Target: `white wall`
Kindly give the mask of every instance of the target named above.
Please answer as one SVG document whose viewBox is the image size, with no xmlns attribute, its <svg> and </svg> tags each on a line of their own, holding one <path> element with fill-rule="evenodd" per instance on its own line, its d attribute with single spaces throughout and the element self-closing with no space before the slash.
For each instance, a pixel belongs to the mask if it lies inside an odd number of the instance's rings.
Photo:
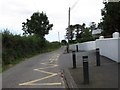
<svg viewBox="0 0 120 90">
<path fill-rule="evenodd" d="M 69 46 L 70 50 L 76 50 L 76 45 L 79 45 L 77 44 L 73 44 Z"/>
<path fill-rule="evenodd" d="M 115 38 L 109 38 L 109 39 L 98 39 L 98 40 L 96 40 L 96 48 L 99 48 L 100 49 L 100 53 L 101 55 L 105 56 L 117 62 L 120 62 L 120 60 L 119 60 L 119 55 L 118 55 L 118 41 L 120 41 L 119 39 L 115 39 Z M 119 43 L 120 43 L 120 42 Z"/>
<path fill-rule="evenodd" d="M 79 44 L 79 50 L 86 50 L 84 51 L 91 50 L 95 50 L 96 48 L 95 41 L 89 41 L 91 42 L 87 42 Z"/>
<path fill-rule="evenodd" d="M 120 37 L 118 40 L 118 62 L 120 62 Z"/>
<path fill-rule="evenodd" d="M 95 50 L 96 48 L 95 44 L 96 46 L 95 41 L 91 41 L 89 42 L 81 43 L 70 45 L 70 50 L 76 50 L 76 45 L 78 45 L 78 49 L 81 50 L 86 50 L 84 51 L 91 50 Z"/>
<path fill-rule="evenodd" d="M 120 62 L 120 38 L 108 38 L 106 39 L 98 39 L 95 41 L 88 42 L 82 43 L 77 44 L 78 46 L 79 44 L 79 50 L 85 50 L 86 51 L 91 50 L 95 50 L 97 48 L 101 49 L 100 50 L 100 54 L 113 60 L 117 62 Z M 75 45 L 70 45 L 70 49 L 72 50 L 76 50 L 76 44 L 73 44 Z"/>
</svg>

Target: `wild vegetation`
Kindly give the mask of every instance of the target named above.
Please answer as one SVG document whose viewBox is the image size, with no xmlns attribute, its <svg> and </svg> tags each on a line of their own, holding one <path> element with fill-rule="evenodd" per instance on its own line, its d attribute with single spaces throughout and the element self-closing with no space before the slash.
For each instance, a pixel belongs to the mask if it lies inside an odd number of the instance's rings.
<svg viewBox="0 0 120 90">
<path fill-rule="evenodd" d="M 104 2 L 105 7 L 102 9 L 101 13 L 103 17 L 102 16 L 102 20 L 99 24 L 99 25 L 103 30 L 102 34 L 105 36 L 109 36 L 108 37 L 112 35 L 112 33 L 116 32 L 114 31 L 120 32 L 120 2 Z"/>
<path fill-rule="evenodd" d="M 32 13 L 34 14 L 32 15 L 30 20 L 27 19 L 27 22 L 23 22 L 22 25 L 23 23 L 22 30 L 24 31 L 24 35 L 23 36 L 19 35 L 13 35 L 13 34 L 8 31 L 10 30 L 5 30 L 2 34 L 2 62 L 3 70 L 5 69 L 7 65 L 10 65 L 15 64 L 19 62 L 24 58 L 32 56 L 39 53 L 42 53 L 54 50 L 60 47 L 60 43 L 58 42 L 51 42 L 51 43 L 45 39 L 45 35 L 49 34 L 49 30 L 51 30 L 53 26 L 53 24 L 49 24 L 49 21 L 47 15 L 45 13 L 35 12 L 36 13 Z"/>
<path fill-rule="evenodd" d="M 18 63 L 20 59 L 24 58 L 29 57 L 32 55 L 34 55 L 40 53 L 51 51 L 56 49 L 60 47 L 59 43 L 57 42 L 53 42 L 51 43 L 44 39 L 44 40 L 34 35 L 30 36 L 32 35 L 26 36 L 14 35 L 12 34 L 8 31 L 4 31 L 2 34 L 2 45 L 3 43 L 2 48 L 2 63 L 3 67 L 6 65 Z"/>
</svg>

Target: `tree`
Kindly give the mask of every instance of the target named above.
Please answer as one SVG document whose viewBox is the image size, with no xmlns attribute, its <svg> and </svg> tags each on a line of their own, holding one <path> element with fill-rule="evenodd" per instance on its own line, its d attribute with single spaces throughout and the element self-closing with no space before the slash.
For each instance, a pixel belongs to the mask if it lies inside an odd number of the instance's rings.
<svg viewBox="0 0 120 90">
<path fill-rule="evenodd" d="M 113 32 L 114 33 L 116 31 L 120 32 L 120 2 L 104 2 L 105 6 L 101 11 L 101 13 L 103 17 L 102 20 L 103 18 L 103 33 L 102 34 L 106 36 L 111 36 Z"/>
<path fill-rule="evenodd" d="M 72 41 L 75 35 L 75 38 L 78 43 L 79 41 L 80 43 L 80 39 L 83 32 L 85 28 L 85 23 L 81 24 L 83 25 L 77 24 L 73 25 L 69 25 L 71 26 L 65 30 L 67 30 L 66 36 L 69 36 L 70 40 Z M 74 42 L 74 41 L 73 40 L 73 42 Z"/>
<path fill-rule="evenodd" d="M 30 19 L 31 20 L 27 19 L 27 22 L 23 22 L 22 25 L 23 23 L 22 28 L 23 26 L 22 30 L 24 31 L 24 34 L 28 34 L 32 35 L 33 34 L 38 36 L 42 38 L 44 38 L 45 35 L 49 33 L 49 30 L 51 30 L 53 26 L 53 24 L 49 24 L 49 22 L 48 18 L 46 14 L 42 12 L 43 13 L 37 12 L 33 13 L 33 14 Z"/>
<path fill-rule="evenodd" d="M 74 30 L 74 26 L 72 25 L 70 25 L 69 28 L 66 28 L 67 32 L 66 33 L 67 38 L 70 38 L 68 39 L 73 40 L 74 36 L 74 32 L 73 34 Z"/>
<path fill-rule="evenodd" d="M 81 37 L 81 25 L 79 24 L 75 24 L 74 26 L 76 34 L 76 41 L 78 41 Z"/>
<path fill-rule="evenodd" d="M 103 22 L 99 22 L 97 28 L 103 30 Z"/>
<path fill-rule="evenodd" d="M 92 32 L 89 28 L 85 28 L 81 36 L 81 42 L 91 41 L 94 40 L 93 35 L 92 37 Z"/>
<path fill-rule="evenodd" d="M 92 31 L 96 29 L 96 23 L 95 22 L 91 22 L 90 24 L 90 28 Z"/>
<path fill-rule="evenodd" d="M 62 45 L 67 45 L 67 41 L 65 40 L 63 40 L 61 41 Z"/>
</svg>

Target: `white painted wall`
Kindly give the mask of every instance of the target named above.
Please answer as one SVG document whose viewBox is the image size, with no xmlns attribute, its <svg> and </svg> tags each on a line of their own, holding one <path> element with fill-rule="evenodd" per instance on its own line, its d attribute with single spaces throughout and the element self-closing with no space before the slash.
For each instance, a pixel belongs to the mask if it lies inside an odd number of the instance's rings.
<svg viewBox="0 0 120 90">
<path fill-rule="evenodd" d="M 80 45 L 78 44 L 73 44 L 69 46 L 69 49 L 72 50 L 76 50 L 76 45 Z"/>
<path fill-rule="evenodd" d="M 119 47 L 118 47 L 118 41 L 120 41 L 120 39 L 110 38 L 109 39 L 98 39 L 98 40 L 96 40 L 96 48 L 99 48 L 100 49 L 100 53 L 101 55 L 105 56 L 117 62 L 120 62 L 120 60 L 119 60 L 118 49 Z M 119 43 L 120 43 L 120 42 Z"/>
<path fill-rule="evenodd" d="M 85 50 L 86 51 L 91 50 L 95 50 L 96 48 L 96 46 L 95 41 L 91 41 L 89 42 L 81 43 L 70 45 L 70 50 L 76 50 L 76 45 L 78 45 L 78 49 L 81 50 Z"/>
<path fill-rule="evenodd" d="M 118 62 L 120 62 L 120 37 L 118 40 Z"/>
<path fill-rule="evenodd" d="M 77 44 L 79 48 L 77 49 L 82 50 L 88 51 L 91 50 L 95 50 L 97 48 L 101 49 L 100 50 L 100 54 L 113 60 L 117 62 L 120 62 L 120 37 L 118 38 L 110 38 L 102 39 L 98 39 L 95 41 L 87 42 L 83 43 L 79 43 Z M 72 50 L 76 50 L 76 44 L 72 45 L 70 45 L 70 49 Z"/>
<path fill-rule="evenodd" d="M 91 50 L 95 50 L 96 48 L 95 41 L 89 41 L 91 42 L 87 42 L 79 44 L 79 50 L 86 50 L 84 51 Z"/>
</svg>

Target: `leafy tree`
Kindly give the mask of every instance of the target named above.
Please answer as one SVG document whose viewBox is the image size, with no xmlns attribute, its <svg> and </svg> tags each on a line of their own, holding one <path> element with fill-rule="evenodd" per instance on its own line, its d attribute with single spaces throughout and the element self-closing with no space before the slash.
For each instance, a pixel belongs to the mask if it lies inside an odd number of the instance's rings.
<svg viewBox="0 0 120 90">
<path fill-rule="evenodd" d="M 79 24 L 75 24 L 74 26 L 76 34 L 76 40 L 79 41 L 77 40 L 81 38 L 81 27 L 83 27 Z"/>
<path fill-rule="evenodd" d="M 81 38 L 81 42 L 91 41 L 94 40 L 93 35 L 92 37 L 92 32 L 89 28 L 85 28 L 81 36 L 83 36 Z"/>
<path fill-rule="evenodd" d="M 97 28 L 103 30 L 103 22 L 102 22 L 98 23 L 98 24 Z"/>
<path fill-rule="evenodd" d="M 67 30 L 66 36 L 70 36 L 69 37 L 71 41 L 72 43 L 72 41 L 75 42 L 78 41 L 76 42 L 80 42 L 80 39 L 83 32 L 85 28 L 85 23 L 81 24 L 83 25 L 77 24 L 73 25 L 69 25 L 71 26 L 65 30 Z M 73 40 L 74 36 L 75 36 L 76 41 L 74 41 Z"/>
<path fill-rule="evenodd" d="M 76 41 L 79 42 L 82 34 L 85 28 L 85 23 L 81 24 L 83 25 L 78 24 L 74 25 L 74 27 L 76 30 L 75 29 L 76 33 Z"/>
<path fill-rule="evenodd" d="M 90 24 L 90 28 L 92 31 L 96 29 L 96 23 L 95 22 L 91 22 Z"/>
<path fill-rule="evenodd" d="M 42 12 L 43 13 L 37 12 L 33 13 L 33 14 L 30 19 L 31 20 L 27 19 L 27 22 L 23 22 L 22 25 L 23 23 L 22 28 L 23 26 L 22 30 L 24 31 L 24 34 L 28 34 L 32 35 L 33 34 L 38 36 L 42 38 L 47 34 L 49 33 L 49 30 L 51 30 L 53 26 L 53 24 L 49 24 L 49 22 L 48 18 L 46 14 Z"/>
<path fill-rule="evenodd" d="M 70 25 L 69 28 L 66 28 L 67 32 L 66 34 L 67 38 L 70 38 L 68 39 L 73 40 L 74 36 L 74 26 L 72 25 Z"/>
<path fill-rule="evenodd" d="M 67 45 L 67 41 L 65 40 L 63 40 L 61 41 L 62 45 Z"/>
<path fill-rule="evenodd" d="M 116 31 L 120 32 L 120 2 L 104 2 L 105 6 L 101 11 L 101 13 L 103 17 L 102 20 L 103 18 L 103 33 L 102 34 L 106 36 L 112 35 L 112 33 L 114 33 Z"/>
</svg>

